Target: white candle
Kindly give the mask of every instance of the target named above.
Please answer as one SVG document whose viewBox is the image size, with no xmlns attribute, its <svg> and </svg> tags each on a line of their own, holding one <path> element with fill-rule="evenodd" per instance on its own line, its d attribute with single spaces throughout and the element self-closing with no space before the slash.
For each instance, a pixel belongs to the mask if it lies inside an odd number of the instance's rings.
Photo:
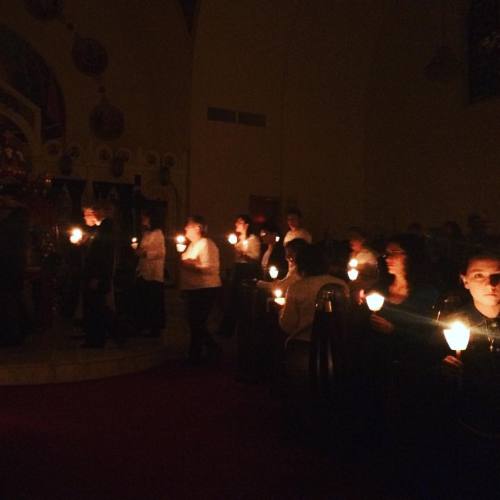
<svg viewBox="0 0 500 500">
<path fill-rule="evenodd" d="M 376 312 L 382 309 L 385 299 L 382 295 L 376 292 L 372 292 L 366 296 L 366 300 L 368 307 L 371 311 Z"/>
<path fill-rule="evenodd" d="M 275 242 L 279 242 L 280 240 L 280 236 L 276 236 L 275 238 Z"/>
<path fill-rule="evenodd" d="M 71 243 L 73 244 L 77 244 L 81 242 L 83 237 L 83 232 L 80 227 L 75 227 L 71 229 L 70 238 L 69 238 Z"/>
<path fill-rule="evenodd" d="M 277 278 L 279 274 L 279 271 L 277 267 L 275 266 L 270 266 L 269 270 L 269 274 L 270 276 L 273 280 Z"/>
<path fill-rule="evenodd" d="M 228 237 L 228 241 L 231 245 L 235 245 L 237 243 L 238 239 L 237 235 L 235 233 L 231 233 Z"/>
<path fill-rule="evenodd" d="M 134 250 L 138 248 L 138 238 L 136 237 L 132 237 L 131 240 L 131 246 Z"/>
</svg>

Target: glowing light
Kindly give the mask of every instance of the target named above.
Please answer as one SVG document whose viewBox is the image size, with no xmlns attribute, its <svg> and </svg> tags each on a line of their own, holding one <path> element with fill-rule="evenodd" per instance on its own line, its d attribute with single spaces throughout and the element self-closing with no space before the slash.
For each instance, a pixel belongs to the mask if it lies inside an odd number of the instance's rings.
<svg viewBox="0 0 500 500">
<path fill-rule="evenodd" d="M 349 278 L 351 281 L 355 281 L 358 278 L 359 272 L 356 268 L 350 268 L 347 273 Z"/>
<path fill-rule="evenodd" d="M 351 268 L 357 268 L 358 264 L 358 260 L 355 258 L 351 258 L 348 264 L 348 266 Z"/>
<path fill-rule="evenodd" d="M 470 330 L 465 324 L 460 321 L 454 321 L 450 326 L 450 328 L 442 330 L 450 349 L 457 351 L 457 355 L 461 351 L 466 349 L 470 338 Z"/>
<path fill-rule="evenodd" d="M 274 302 L 279 305 L 282 306 L 285 304 L 285 297 L 283 297 L 283 291 L 280 289 L 278 288 L 273 291 L 274 297 Z"/>
<path fill-rule="evenodd" d="M 178 253 L 182 253 L 186 250 L 187 246 L 186 241 L 186 237 L 183 235 L 178 235 L 176 238 L 176 249 Z"/>
<path fill-rule="evenodd" d="M 176 238 L 176 242 L 179 244 L 185 244 L 186 240 L 186 237 L 183 235 L 178 235 Z"/>
<path fill-rule="evenodd" d="M 237 243 L 238 239 L 237 235 L 235 233 L 231 233 L 228 237 L 228 241 L 231 245 L 235 245 Z"/>
<path fill-rule="evenodd" d="M 269 274 L 270 276 L 273 280 L 277 278 L 279 274 L 279 271 L 277 267 L 275 266 L 270 266 L 269 270 Z"/>
<path fill-rule="evenodd" d="M 376 312 L 382 309 L 385 299 L 382 295 L 376 292 L 372 292 L 366 296 L 366 302 L 368 306 L 368 307 L 372 312 Z"/>
<path fill-rule="evenodd" d="M 83 238 L 83 232 L 80 227 L 75 227 L 71 229 L 70 236 L 70 242 L 73 244 L 77 244 L 81 242 Z"/>
<path fill-rule="evenodd" d="M 134 250 L 138 248 L 138 238 L 136 237 L 132 237 L 131 240 L 131 246 Z"/>
<path fill-rule="evenodd" d="M 279 242 L 280 240 L 280 236 L 276 236 L 275 238 L 275 242 Z"/>
</svg>

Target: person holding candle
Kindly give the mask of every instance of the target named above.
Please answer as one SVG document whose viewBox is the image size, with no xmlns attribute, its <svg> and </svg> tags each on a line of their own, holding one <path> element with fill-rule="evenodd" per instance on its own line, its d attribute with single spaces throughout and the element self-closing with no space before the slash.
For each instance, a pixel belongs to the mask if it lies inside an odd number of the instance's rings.
<svg viewBox="0 0 500 500">
<path fill-rule="evenodd" d="M 207 227 L 203 217 L 195 215 L 188 218 L 185 228 L 185 235 L 189 242 L 187 248 L 180 256 L 180 287 L 185 294 L 187 305 L 187 316 L 190 332 L 189 361 L 196 366 L 203 361 L 204 351 L 208 357 L 213 357 L 219 354 L 219 347 L 212 337 L 207 326 L 208 318 L 221 288 L 219 251 L 216 245 L 207 235 Z"/>
<path fill-rule="evenodd" d="M 260 234 L 261 240 L 265 250 L 262 256 L 261 263 L 262 275 L 264 279 L 268 279 L 269 271 L 272 266 L 276 267 L 278 271 L 278 278 L 283 278 L 287 273 L 287 262 L 285 258 L 285 253 L 283 245 L 279 242 L 279 233 L 276 227 L 270 223 L 266 223 L 261 228 Z"/>
<path fill-rule="evenodd" d="M 349 257 L 349 263 L 353 262 L 357 265 L 351 267 L 356 269 L 359 273 L 356 277 L 356 284 L 358 288 L 365 289 L 369 288 L 374 285 L 378 278 L 378 257 L 374 251 L 369 248 L 366 244 L 367 237 L 363 230 L 357 227 L 351 227 L 349 231 L 349 243 L 351 251 Z"/>
<path fill-rule="evenodd" d="M 302 252 L 309 245 L 304 239 L 296 238 L 285 245 L 285 256 L 288 266 L 288 270 L 286 275 L 283 279 L 279 279 L 274 281 L 268 281 L 260 280 L 256 283 L 259 288 L 263 288 L 271 290 L 278 288 L 282 290 L 285 295 L 289 286 L 296 281 L 302 278 L 301 277 L 298 271 L 296 263 L 298 254 Z"/>
<path fill-rule="evenodd" d="M 260 254 L 261 246 L 259 238 L 254 233 L 250 216 L 246 214 L 239 214 L 235 220 L 235 230 L 238 240 L 234 246 L 235 260 L 230 279 L 227 302 L 224 309 L 224 316 L 217 334 L 223 337 L 230 337 L 234 335 L 237 323 L 240 304 L 239 297 L 241 284 L 245 280 L 255 280 L 261 275 L 260 258 Z"/>
<path fill-rule="evenodd" d="M 83 215 L 86 225 L 96 229 L 88 241 L 84 260 L 82 285 L 83 309 L 83 320 L 85 336 L 85 342 L 81 347 L 90 348 L 104 348 L 107 334 L 113 334 L 114 318 L 112 303 L 113 288 L 112 283 L 114 267 L 114 254 L 113 225 L 109 213 L 110 209 L 101 202 L 97 202 L 83 208 Z"/>
<path fill-rule="evenodd" d="M 301 279 L 290 285 L 286 294 L 285 303 L 281 312 L 279 321 L 281 329 L 288 335 L 288 339 L 309 342 L 314 318 L 316 298 L 319 291 L 325 284 L 337 284 L 343 286 L 346 296 L 350 295 L 347 284 L 342 280 L 326 273 L 327 264 L 322 251 L 319 247 L 312 245 L 307 245 L 297 255 L 296 259 L 297 269 Z"/>
<path fill-rule="evenodd" d="M 470 339 L 467 348 L 461 352 L 460 360 L 456 354 L 449 354 L 444 359 L 444 365 L 448 371 L 455 374 L 462 382 L 459 406 L 461 420 L 470 431 L 485 435 L 500 435 L 500 262 L 500 254 L 494 251 L 479 249 L 469 254 L 465 261 L 460 275 L 464 288 L 469 292 L 470 302 L 458 310 L 440 318 L 441 326 L 448 328 L 454 321 L 459 321 L 470 330 Z M 440 339 L 444 335 L 440 330 Z"/>
<path fill-rule="evenodd" d="M 165 249 L 165 238 L 162 229 L 162 223 L 156 211 L 151 208 L 144 208 L 141 213 L 142 238 L 135 252 L 138 257 L 136 272 L 136 325 L 139 331 L 146 330 L 145 336 L 152 337 L 158 337 L 165 326 L 164 283 Z"/>
<path fill-rule="evenodd" d="M 284 238 L 283 244 L 285 245 L 294 239 L 299 238 L 305 240 L 308 244 L 312 243 L 312 237 L 309 231 L 302 227 L 302 213 L 298 208 L 292 208 L 287 211 L 286 218 L 289 229 Z"/>
</svg>

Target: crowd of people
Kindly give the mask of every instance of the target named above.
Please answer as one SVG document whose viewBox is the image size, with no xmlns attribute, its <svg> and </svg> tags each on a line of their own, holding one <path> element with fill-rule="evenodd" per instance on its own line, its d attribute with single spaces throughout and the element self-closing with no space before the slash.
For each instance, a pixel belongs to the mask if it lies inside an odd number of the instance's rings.
<svg viewBox="0 0 500 500">
<path fill-rule="evenodd" d="M 227 243 L 233 245 L 234 259 L 228 277 L 223 280 L 218 245 L 209 237 L 207 224 L 202 216 L 194 215 L 187 219 L 184 229 L 185 244 L 178 248 L 178 285 L 186 302 L 186 317 L 190 333 L 188 360 L 194 365 L 220 358 L 221 350 L 215 338 L 236 336 L 241 325 L 242 286 L 254 286 L 272 299 L 275 290 L 282 295 L 278 314 L 284 349 L 292 342 L 310 342 L 315 318 L 317 296 L 324 285 L 337 285 L 351 304 L 351 316 L 364 345 L 358 352 L 368 352 L 369 365 L 378 368 L 398 365 L 398 374 L 417 390 L 424 380 L 431 381 L 437 370 L 444 371 L 456 378 L 465 377 L 461 388 L 468 393 L 469 421 L 487 419 L 488 415 L 477 412 L 479 395 L 500 413 L 500 401 L 489 388 L 500 379 L 500 329 L 498 319 L 500 311 L 500 274 L 499 239 L 490 234 L 480 216 L 470 215 L 468 232 L 463 234 L 458 224 L 448 221 L 438 230 L 428 231 L 413 223 L 405 232 L 384 238 L 370 238 L 362 228 L 352 227 L 346 240 L 313 241 L 311 234 L 303 225 L 301 212 L 294 208 L 286 214 L 287 231 L 282 233 L 274 221 L 267 221 L 257 227 L 249 215 L 241 213 L 234 218 L 234 233 Z M 140 212 L 141 232 L 126 245 L 132 258 L 134 279 L 130 280 L 127 325 L 116 318 L 116 237 L 109 208 L 100 202 L 83 207 L 84 231 L 70 246 L 81 248 L 78 279 L 71 272 L 67 274 L 68 281 L 78 281 L 78 287 L 73 287 L 82 305 L 84 348 L 103 348 L 109 336 L 118 342 L 124 341 L 124 332 L 158 338 L 166 326 L 165 296 L 165 267 L 166 241 L 158 215 L 146 204 Z M 13 242 L 25 245 L 24 233 L 17 239 L 12 231 L 20 231 L 18 220 L 24 214 L 16 205 L 2 207 L 3 265 L 6 277 L 2 282 L 2 303 L 6 305 L 22 299 L 15 290 L 22 288 L 22 249 L 13 246 Z M 459 356 L 446 345 L 443 331 L 456 316 L 471 330 L 468 348 Z M 385 297 L 384 307 L 375 313 L 368 310 L 365 295 L 375 289 Z M 16 333 L 21 315 L 14 315 L 15 306 L 4 308 L 11 316 L 11 331 Z M 221 309 L 217 328 L 208 320 L 215 307 Z M 78 300 L 73 300 L 73 315 Z"/>
</svg>

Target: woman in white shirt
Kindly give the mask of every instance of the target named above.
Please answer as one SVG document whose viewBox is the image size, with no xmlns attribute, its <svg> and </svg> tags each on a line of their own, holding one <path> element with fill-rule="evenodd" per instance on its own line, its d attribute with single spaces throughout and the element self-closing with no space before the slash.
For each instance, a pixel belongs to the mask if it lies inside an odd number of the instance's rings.
<svg viewBox="0 0 500 500">
<path fill-rule="evenodd" d="M 158 337 L 165 325 L 164 284 L 165 240 L 158 216 L 153 210 L 144 209 L 141 214 L 141 224 L 143 228 L 143 234 L 139 245 L 135 252 L 139 258 L 136 270 L 137 316 L 137 326 L 140 331 L 147 330 L 146 336 Z"/>
<path fill-rule="evenodd" d="M 231 280 L 229 286 L 228 300 L 225 305 L 224 316 L 218 334 L 225 337 L 230 337 L 234 335 L 238 319 L 239 301 L 239 296 L 241 283 L 245 280 L 257 279 L 261 275 L 260 261 L 261 245 L 260 240 L 254 233 L 250 216 L 246 214 L 239 214 L 235 220 L 235 231 L 238 237 L 238 242 L 234 245 L 235 261 L 231 276 Z"/>
<path fill-rule="evenodd" d="M 180 269 L 180 287 L 186 297 L 187 307 L 187 318 L 190 330 L 189 362 L 196 365 L 202 361 L 205 354 L 209 357 L 219 354 L 219 348 L 207 328 L 207 321 L 221 287 L 219 255 L 219 250 L 213 241 L 206 236 L 206 225 L 204 219 L 200 216 L 193 216 L 188 219 L 185 229 L 185 236 L 190 242 L 185 252 L 181 254 Z"/>
</svg>

